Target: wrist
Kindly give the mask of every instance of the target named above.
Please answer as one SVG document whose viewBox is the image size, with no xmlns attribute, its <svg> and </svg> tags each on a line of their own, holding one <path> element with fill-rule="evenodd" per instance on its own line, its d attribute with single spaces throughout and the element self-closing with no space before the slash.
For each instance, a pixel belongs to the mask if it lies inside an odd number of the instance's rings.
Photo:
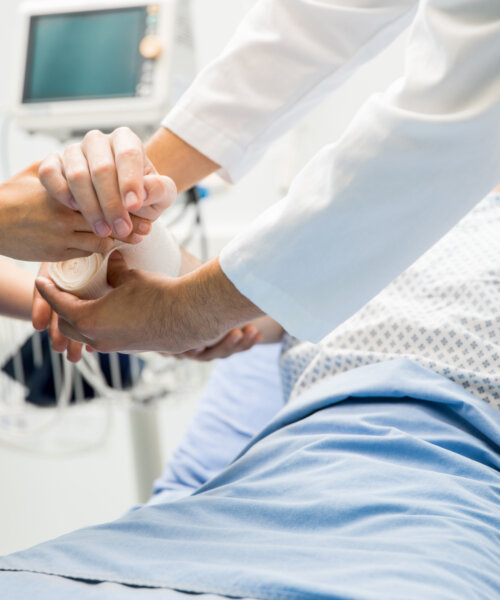
<svg viewBox="0 0 500 600">
<path fill-rule="evenodd" d="M 182 318 L 185 324 L 189 321 L 189 327 L 194 345 L 208 344 L 219 338 L 233 328 L 243 324 L 250 320 L 265 314 L 247 298 L 241 294 L 223 272 L 217 257 L 192 272 L 179 279 L 179 296 L 176 304 L 184 314 Z"/>
<path fill-rule="evenodd" d="M 218 170 L 220 166 L 191 146 L 168 129 L 161 127 L 146 144 L 146 152 L 149 158 L 159 173 L 170 177 L 176 185 L 178 193 L 185 191 L 210 174 Z"/>
</svg>

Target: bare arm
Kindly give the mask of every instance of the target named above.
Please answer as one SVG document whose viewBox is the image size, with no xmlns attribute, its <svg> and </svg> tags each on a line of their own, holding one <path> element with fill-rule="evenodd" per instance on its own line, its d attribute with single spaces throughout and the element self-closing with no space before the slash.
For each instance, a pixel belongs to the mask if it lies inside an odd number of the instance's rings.
<svg viewBox="0 0 500 600">
<path fill-rule="evenodd" d="M 204 178 L 220 168 L 217 164 L 188 144 L 169 130 L 161 127 L 146 144 L 146 152 L 149 158 L 160 174 L 169 176 L 175 183 L 179 193 L 187 190 Z"/>
<path fill-rule="evenodd" d="M 0 314 L 11 317 L 25 320 L 29 320 L 31 316 L 31 310 L 34 282 L 35 277 L 10 260 L 0 257 Z"/>
</svg>

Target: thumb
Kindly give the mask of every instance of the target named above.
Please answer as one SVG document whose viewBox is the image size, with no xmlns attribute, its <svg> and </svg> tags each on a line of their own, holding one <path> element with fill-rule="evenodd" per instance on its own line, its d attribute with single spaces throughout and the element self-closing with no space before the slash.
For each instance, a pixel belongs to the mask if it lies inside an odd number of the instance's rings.
<svg viewBox="0 0 500 600">
<path fill-rule="evenodd" d="M 129 269 L 121 253 L 116 250 L 109 257 L 108 262 L 107 279 L 109 284 L 114 288 L 118 287 L 124 284 L 129 274 Z"/>
<path fill-rule="evenodd" d="M 32 323 L 34 328 L 39 331 L 42 331 L 48 328 L 51 319 L 52 309 L 45 299 L 43 298 L 35 285 L 33 293 L 32 312 Z M 43 262 L 39 269 L 38 276 L 49 277 L 48 272 L 48 264 Z"/>
</svg>

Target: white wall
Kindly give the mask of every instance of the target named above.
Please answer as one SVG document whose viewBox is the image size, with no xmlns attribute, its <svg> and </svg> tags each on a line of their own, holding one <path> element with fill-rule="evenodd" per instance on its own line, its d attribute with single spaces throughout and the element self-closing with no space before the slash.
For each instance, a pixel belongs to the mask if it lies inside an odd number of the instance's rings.
<svg viewBox="0 0 500 600">
<path fill-rule="evenodd" d="M 84 456 L 53 459 L 29 455 L 0 447 L 0 554 L 10 552 L 84 525 L 116 517 L 135 501 L 127 420 L 124 411 L 117 408 L 112 429 L 105 444 Z M 277 145 L 262 162 L 234 188 L 222 187 L 204 206 L 204 213 L 214 252 L 250 220 L 282 195 L 284 182 L 289 179 L 290 163 L 295 164 L 294 171 L 302 165 L 324 144 L 338 138 L 356 110 L 369 94 L 384 88 L 401 71 L 403 42 L 401 38 L 377 59 L 363 69 L 303 122 L 296 132 Z M 196 0 L 194 12 L 198 63 L 200 67 L 219 52 L 252 0 Z M 17 35 L 15 27 L 18 0 L 9 0 L 0 4 L 0 71 L 3 83 L 0 87 L 0 111 L 7 109 L 16 63 L 12 49 Z M 9 157 L 15 171 L 57 147 L 57 143 L 47 138 L 25 135 L 14 127 L 9 146 Z M 192 396 L 185 404 L 165 405 L 162 420 L 165 437 L 165 447 L 171 447 L 181 434 L 183 425 L 194 407 L 195 401 Z"/>
</svg>

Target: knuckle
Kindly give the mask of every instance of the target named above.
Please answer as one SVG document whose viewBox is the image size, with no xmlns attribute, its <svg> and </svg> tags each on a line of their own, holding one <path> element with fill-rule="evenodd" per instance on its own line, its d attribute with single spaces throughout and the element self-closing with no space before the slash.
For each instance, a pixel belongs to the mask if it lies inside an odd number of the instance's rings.
<svg viewBox="0 0 500 600">
<path fill-rule="evenodd" d="M 63 162 L 67 162 L 70 158 L 76 154 L 81 154 L 81 148 L 79 143 L 72 143 L 67 146 L 63 151 Z"/>
<path fill-rule="evenodd" d="M 75 167 L 73 168 L 69 168 L 66 173 L 67 179 L 70 182 L 76 185 L 80 185 L 88 180 L 89 174 L 87 170 L 81 167 Z"/>
<path fill-rule="evenodd" d="M 117 151 L 117 159 L 121 160 L 136 161 L 142 161 L 142 153 L 140 149 L 134 146 L 130 146 Z"/>
<path fill-rule="evenodd" d="M 113 131 L 112 135 L 115 137 L 125 134 L 127 135 L 131 135 L 135 137 L 137 137 L 136 135 L 129 127 L 125 126 L 120 126 Z"/>
<path fill-rule="evenodd" d="M 39 166 L 38 173 L 38 177 L 42 179 L 51 176 L 55 172 L 57 163 L 54 159 L 53 155 L 49 155 L 46 159 L 43 160 Z"/>
<path fill-rule="evenodd" d="M 84 135 L 83 141 L 84 143 L 88 143 L 101 138 L 105 137 L 105 134 L 101 131 L 97 129 L 93 129 L 88 132 Z"/>
<path fill-rule="evenodd" d="M 108 161 L 103 161 L 94 165 L 92 169 L 92 173 L 95 178 L 99 180 L 107 178 L 114 173 L 115 168 L 113 163 Z"/>
</svg>

